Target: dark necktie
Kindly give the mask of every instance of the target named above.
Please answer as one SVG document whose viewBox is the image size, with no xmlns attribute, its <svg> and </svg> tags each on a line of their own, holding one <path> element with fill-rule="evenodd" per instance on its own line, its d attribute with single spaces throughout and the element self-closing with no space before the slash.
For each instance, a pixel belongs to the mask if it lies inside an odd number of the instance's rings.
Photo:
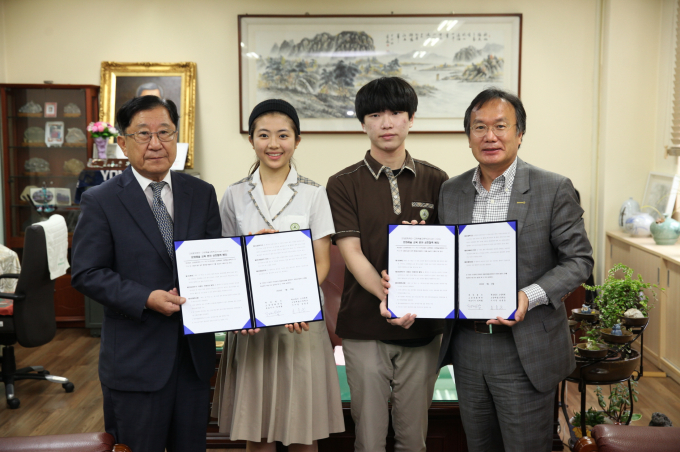
<svg viewBox="0 0 680 452">
<path fill-rule="evenodd" d="M 173 225 L 173 222 L 161 197 L 161 192 L 166 183 L 167 182 L 162 181 L 160 182 L 152 182 L 150 185 L 153 191 L 153 199 L 152 210 L 157 222 L 168 252 L 170 258 L 174 261 Z"/>
</svg>

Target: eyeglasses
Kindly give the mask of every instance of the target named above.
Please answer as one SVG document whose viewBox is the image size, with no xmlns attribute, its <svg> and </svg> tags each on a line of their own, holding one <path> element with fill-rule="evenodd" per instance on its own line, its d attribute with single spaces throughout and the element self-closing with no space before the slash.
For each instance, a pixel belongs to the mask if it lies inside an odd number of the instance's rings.
<svg viewBox="0 0 680 452">
<path fill-rule="evenodd" d="M 168 130 L 162 130 L 157 132 L 140 131 L 130 134 L 124 134 L 125 137 L 129 137 L 132 136 L 137 143 L 141 144 L 145 144 L 150 142 L 154 133 L 160 142 L 167 142 L 172 141 L 175 136 L 177 132 L 176 130 L 172 131 Z"/>
<path fill-rule="evenodd" d="M 480 138 L 486 136 L 490 128 L 496 137 L 501 137 L 505 136 L 507 132 L 512 126 L 516 126 L 516 124 L 509 125 L 505 124 L 497 124 L 490 127 L 484 124 L 477 124 L 472 127 L 471 131 L 473 135 Z"/>
</svg>

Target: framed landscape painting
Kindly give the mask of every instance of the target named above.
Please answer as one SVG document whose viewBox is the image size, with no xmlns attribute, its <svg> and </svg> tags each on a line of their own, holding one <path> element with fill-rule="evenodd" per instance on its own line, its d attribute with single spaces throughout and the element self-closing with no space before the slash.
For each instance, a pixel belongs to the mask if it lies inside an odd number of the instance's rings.
<svg viewBox="0 0 680 452">
<path fill-rule="evenodd" d="M 379 77 L 398 76 L 409 82 L 418 94 L 418 107 L 412 132 L 444 133 L 464 131 L 463 120 L 465 110 L 474 97 L 485 88 L 495 86 L 519 95 L 520 83 L 522 15 L 518 14 L 492 15 L 285 16 L 239 16 L 240 90 L 240 131 L 247 134 L 247 122 L 251 109 L 264 99 L 277 98 L 290 102 L 297 109 L 304 133 L 362 133 L 354 109 L 354 99 L 361 86 Z"/>
</svg>

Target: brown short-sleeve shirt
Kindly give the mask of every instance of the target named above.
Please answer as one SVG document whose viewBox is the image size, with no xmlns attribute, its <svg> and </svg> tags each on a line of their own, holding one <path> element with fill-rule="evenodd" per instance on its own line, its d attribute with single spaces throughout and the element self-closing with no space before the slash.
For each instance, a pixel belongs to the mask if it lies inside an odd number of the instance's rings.
<svg viewBox="0 0 680 452">
<path fill-rule="evenodd" d="M 379 273 L 387 267 L 387 225 L 414 220 L 425 220 L 428 224 L 437 222 L 438 214 L 437 206 L 440 187 L 449 178 L 445 172 L 427 162 L 413 159 L 407 151 L 403 168 L 393 170 L 384 166 L 372 158 L 369 150 L 363 160 L 331 176 L 327 185 L 327 190 L 336 232 L 332 237 L 334 242 L 345 237 L 360 237 L 362 252 Z M 366 340 L 399 340 L 425 338 L 444 332 L 444 321 L 417 319 L 413 326 L 407 329 L 391 325 L 380 315 L 379 300 L 361 286 L 350 272 L 346 270 L 341 304 L 335 333 L 342 338 Z"/>
</svg>

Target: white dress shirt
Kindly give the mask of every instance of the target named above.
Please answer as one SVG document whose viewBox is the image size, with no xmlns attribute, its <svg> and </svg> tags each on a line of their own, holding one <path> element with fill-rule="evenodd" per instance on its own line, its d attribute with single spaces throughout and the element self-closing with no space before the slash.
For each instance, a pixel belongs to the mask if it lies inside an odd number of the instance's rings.
<svg viewBox="0 0 680 452">
<path fill-rule="evenodd" d="M 500 221 L 506 221 L 510 198 L 515 176 L 517 164 L 517 157 L 510 167 L 500 176 L 495 179 L 491 184 L 489 192 L 485 189 L 481 182 L 481 176 L 479 166 L 475 171 L 472 182 L 476 190 L 473 212 L 473 223 Z M 539 305 L 548 304 L 549 300 L 543 288 L 536 284 L 531 285 L 521 289 L 526 295 L 529 301 L 528 311 Z"/>
<path fill-rule="evenodd" d="M 172 191 L 171 173 L 169 170 L 163 180 L 166 184 L 161 191 L 161 197 L 173 222 L 174 220 L 174 201 Z M 141 186 L 151 208 L 153 208 L 153 191 L 150 185 L 153 181 L 143 176 L 132 167 L 131 168 L 133 173 L 140 186 Z"/>
</svg>

